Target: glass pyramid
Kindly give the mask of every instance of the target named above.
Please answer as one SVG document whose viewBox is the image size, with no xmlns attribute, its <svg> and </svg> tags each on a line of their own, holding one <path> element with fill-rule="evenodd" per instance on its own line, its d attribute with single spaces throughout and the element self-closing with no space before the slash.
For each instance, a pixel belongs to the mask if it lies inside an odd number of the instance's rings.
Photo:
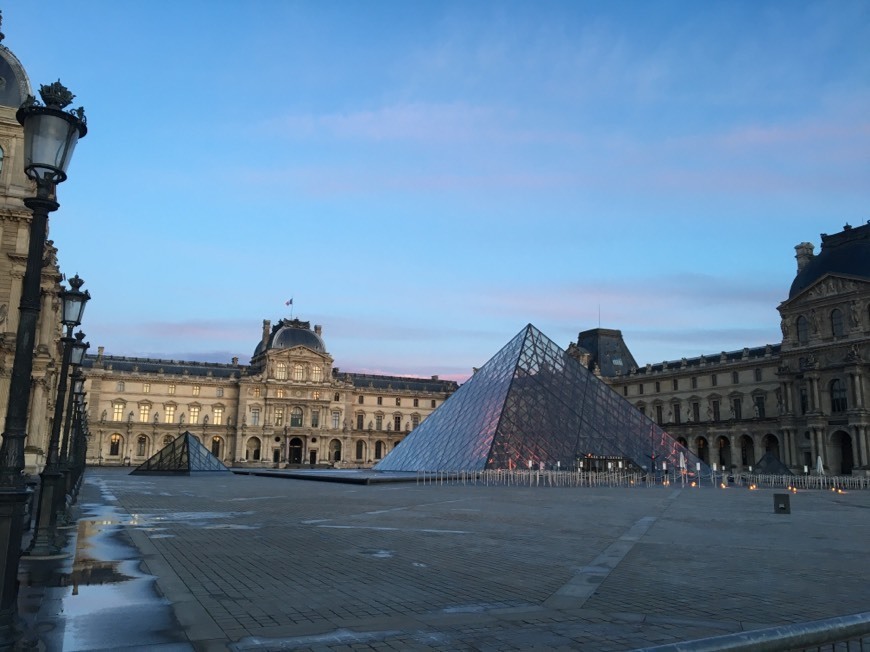
<svg viewBox="0 0 870 652">
<path fill-rule="evenodd" d="M 530 323 L 479 370 L 374 468 L 380 471 L 468 471 L 490 469 L 527 468 L 531 461 L 532 468 L 591 469 L 593 462 L 621 461 L 628 467 L 649 468 L 652 461 L 659 472 L 665 462 L 669 471 L 678 472 L 682 467 L 694 475 L 699 466 L 704 476 L 709 476 L 709 467 L 537 329 Z"/>
<path fill-rule="evenodd" d="M 201 472 L 229 472 L 228 468 L 218 459 L 188 431 L 186 431 L 155 454 L 141 465 L 132 471 L 130 474 L 185 475 Z"/>
</svg>

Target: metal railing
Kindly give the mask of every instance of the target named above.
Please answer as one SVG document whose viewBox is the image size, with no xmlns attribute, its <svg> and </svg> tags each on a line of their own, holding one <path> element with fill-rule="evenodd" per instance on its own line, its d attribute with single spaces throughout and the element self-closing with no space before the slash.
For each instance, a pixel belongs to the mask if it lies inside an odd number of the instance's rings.
<svg viewBox="0 0 870 652">
<path fill-rule="evenodd" d="M 768 652 L 841 650 L 846 651 L 870 651 L 870 611 L 857 614 L 738 633 L 639 649 L 633 652 Z"/>
</svg>

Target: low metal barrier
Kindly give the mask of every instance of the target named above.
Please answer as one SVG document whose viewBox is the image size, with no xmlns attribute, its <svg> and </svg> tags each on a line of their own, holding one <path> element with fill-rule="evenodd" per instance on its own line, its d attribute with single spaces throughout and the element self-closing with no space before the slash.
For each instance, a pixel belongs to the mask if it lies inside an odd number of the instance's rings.
<svg viewBox="0 0 870 652">
<path fill-rule="evenodd" d="M 633 652 L 774 652 L 799 651 L 803 652 L 828 650 L 845 651 L 870 651 L 870 611 L 857 614 L 738 633 L 689 641 L 639 649 Z"/>
</svg>

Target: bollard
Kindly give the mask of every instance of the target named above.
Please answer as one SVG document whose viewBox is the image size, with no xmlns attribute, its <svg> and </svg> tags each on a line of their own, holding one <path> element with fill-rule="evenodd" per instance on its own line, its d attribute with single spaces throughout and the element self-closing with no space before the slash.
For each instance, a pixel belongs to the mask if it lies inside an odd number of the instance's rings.
<svg viewBox="0 0 870 652">
<path fill-rule="evenodd" d="M 790 494 L 774 494 L 774 512 L 781 514 L 790 514 Z"/>
</svg>

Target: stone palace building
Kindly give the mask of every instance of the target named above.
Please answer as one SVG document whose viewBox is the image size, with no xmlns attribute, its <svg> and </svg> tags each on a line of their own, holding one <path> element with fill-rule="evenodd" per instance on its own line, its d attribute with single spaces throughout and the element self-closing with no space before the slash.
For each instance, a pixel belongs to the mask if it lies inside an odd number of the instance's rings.
<svg viewBox="0 0 870 652">
<path fill-rule="evenodd" d="M 846 226 L 840 233 L 821 236 L 821 251 L 815 256 L 813 244 L 805 242 L 796 246 L 797 272 L 786 299 L 777 307 L 781 317 L 782 341 L 733 351 L 638 366 L 618 330 L 598 329 L 581 332 L 568 351 L 607 381 L 613 388 L 705 461 L 721 470 L 750 470 L 765 453 L 770 452 L 795 472 L 816 471 L 820 459 L 825 473 L 846 474 L 859 467 L 870 470 L 870 223 L 857 227 Z"/>
</svg>

